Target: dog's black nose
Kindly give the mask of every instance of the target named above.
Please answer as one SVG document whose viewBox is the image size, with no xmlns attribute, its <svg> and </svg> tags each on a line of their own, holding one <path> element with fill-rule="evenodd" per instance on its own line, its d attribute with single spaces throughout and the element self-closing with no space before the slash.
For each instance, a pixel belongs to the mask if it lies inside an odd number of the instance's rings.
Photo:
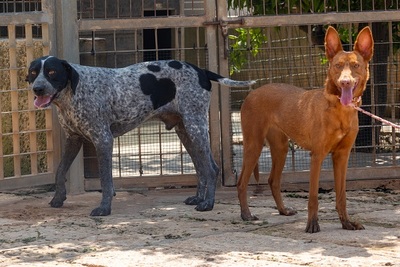
<svg viewBox="0 0 400 267">
<path fill-rule="evenodd" d="M 33 90 L 35 94 L 35 95 L 39 96 L 44 95 L 45 89 L 44 87 L 34 87 Z"/>
</svg>

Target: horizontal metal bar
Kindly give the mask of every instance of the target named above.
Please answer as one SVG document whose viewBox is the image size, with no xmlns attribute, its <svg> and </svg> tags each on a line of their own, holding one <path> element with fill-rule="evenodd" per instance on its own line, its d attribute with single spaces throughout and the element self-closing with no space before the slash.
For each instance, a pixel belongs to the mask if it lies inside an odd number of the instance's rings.
<svg viewBox="0 0 400 267">
<path fill-rule="evenodd" d="M 287 26 L 294 26 L 308 24 L 319 24 L 348 23 L 396 21 L 400 21 L 400 11 L 375 11 L 343 13 L 306 14 L 263 16 L 257 16 L 233 18 L 221 22 L 231 26 L 249 27 Z M 206 21 L 206 17 L 187 17 L 172 16 L 163 18 L 164 17 L 117 19 L 84 19 L 78 21 L 79 31 L 108 30 L 138 29 L 149 28 L 165 28 L 188 27 L 197 27 L 207 25 L 220 25 L 221 21 Z"/>
<path fill-rule="evenodd" d="M 400 179 L 400 169 L 396 166 L 387 166 L 383 167 L 359 168 L 348 168 L 347 173 L 347 181 L 354 180 L 363 180 L 384 178 L 389 179 Z M 286 182 L 295 183 L 301 181 L 305 182 L 309 180 L 309 171 L 299 171 L 297 172 L 283 172 L 282 177 Z M 326 181 L 333 181 L 333 170 L 321 170 L 320 179 L 321 182 Z"/>
<path fill-rule="evenodd" d="M 2 180 L 0 178 L 0 188 L 2 191 L 7 190 L 11 190 L 15 189 L 26 188 L 35 186 L 39 186 L 49 184 L 54 184 L 54 174 L 52 173 L 42 173 L 40 174 L 33 174 L 20 177 L 12 177 L 6 178 Z"/>
<path fill-rule="evenodd" d="M 36 11 L 36 12 L 13 13 L 6 13 L 0 14 L 0 26 L 15 25 L 30 24 L 51 23 L 53 22 L 52 17 L 45 13 Z"/>
<path fill-rule="evenodd" d="M 194 174 L 185 174 L 183 175 L 171 175 L 149 176 L 120 177 L 116 177 L 113 179 L 114 187 L 119 190 L 123 189 L 136 188 L 149 188 L 153 187 L 176 186 L 197 186 L 197 176 Z M 89 191 L 101 189 L 100 179 L 94 178 L 85 178 L 85 190 Z"/>
<path fill-rule="evenodd" d="M 237 17 L 239 18 L 233 18 L 225 20 L 213 21 L 207 21 L 202 24 L 206 25 L 218 25 L 235 24 L 243 24 L 244 21 L 242 17 Z"/>
<path fill-rule="evenodd" d="M 400 168 L 397 166 L 384 166 L 386 167 L 354 168 L 348 168 L 347 173 L 347 181 L 369 180 L 390 179 L 396 180 L 400 180 Z M 310 171 L 284 171 L 282 174 L 282 181 L 288 184 L 309 183 L 310 175 Z M 333 170 L 321 170 L 320 177 L 320 182 L 329 182 L 334 181 Z M 268 183 L 269 172 L 260 172 L 260 179 L 259 184 L 266 184 Z M 251 177 L 249 184 L 258 184 L 254 179 L 254 177 Z M 232 186 L 234 185 L 229 183 L 225 186 Z M 235 181 L 235 178 L 230 178 L 230 180 Z"/>
<path fill-rule="evenodd" d="M 243 24 L 238 24 L 238 26 L 245 27 L 260 27 L 283 26 L 295 26 L 308 24 L 315 25 L 357 23 L 364 22 L 362 23 L 375 22 L 400 21 L 400 11 L 377 11 L 342 13 L 307 14 L 266 16 L 261 16 L 243 17 Z"/>
<path fill-rule="evenodd" d="M 187 17 L 171 16 L 163 18 L 159 17 L 153 17 L 125 19 L 84 19 L 78 21 L 79 29 L 81 31 L 109 30 L 139 29 L 148 28 L 165 28 L 188 27 L 198 27 L 202 26 L 206 22 L 206 18 L 204 16 L 200 17 Z"/>
</svg>

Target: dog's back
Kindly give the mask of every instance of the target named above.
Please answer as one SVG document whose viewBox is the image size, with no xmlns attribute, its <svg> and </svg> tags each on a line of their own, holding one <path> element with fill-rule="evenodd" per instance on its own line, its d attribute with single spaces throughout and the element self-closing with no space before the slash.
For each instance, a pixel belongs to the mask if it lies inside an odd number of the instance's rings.
<svg viewBox="0 0 400 267">
<path fill-rule="evenodd" d="M 312 141 L 316 139 L 310 137 L 317 135 L 321 136 L 327 134 L 323 131 L 327 128 L 323 126 L 327 123 L 339 123 L 337 118 L 330 118 L 330 108 L 334 108 L 336 104 L 335 98 L 330 101 L 330 96 L 324 94 L 323 89 L 307 90 L 288 84 L 267 84 L 249 93 L 244 102 L 241 109 L 241 114 L 242 118 L 253 118 L 250 120 L 242 119 L 242 126 L 243 130 L 249 133 L 255 131 L 259 132 L 259 127 L 263 127 L 264 137 L 269 130 L 282 132 L 288 137 L 296 142 L 303 147 L 310 150 L 312 146 Z M 255 117 L 253 116 L 254 110 L 264 115 Z M 321 111 L 325 111 L 327 116 L 322 116 Z M 255 137 L 248 137 L 250 139 Z"/>
</svg>

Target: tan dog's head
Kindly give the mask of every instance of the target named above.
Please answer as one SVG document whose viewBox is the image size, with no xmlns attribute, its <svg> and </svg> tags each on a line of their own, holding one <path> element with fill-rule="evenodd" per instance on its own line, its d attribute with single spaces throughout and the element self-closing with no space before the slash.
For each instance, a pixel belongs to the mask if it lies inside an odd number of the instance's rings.
<svg viewBox="0 0 400 267">
<path fill-rule="evenodd" d="M 326 84 L 327 93 L 339 96 L 341 105 L 347 106 L 352 105 L 364 92 L 369 76 L 369 61 L 372 59 L 374 42 L 370 28 L 368 27 L 363 28 L 359 33 L 355 42 L 353 51 L 349 52 L 343 51 L 342 45 L 338 33 L 333 27 L 329 26 L 325 36 L 325 52 L 329 62 L 329 66 Z"/>
</svg>

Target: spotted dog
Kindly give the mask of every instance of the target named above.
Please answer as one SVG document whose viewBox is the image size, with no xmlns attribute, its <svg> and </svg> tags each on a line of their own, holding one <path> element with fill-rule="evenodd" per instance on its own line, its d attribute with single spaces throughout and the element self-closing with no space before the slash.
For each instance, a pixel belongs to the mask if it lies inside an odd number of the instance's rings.
<svg viewBox="0 0 400 267">
<path fill-rule="evenodd" d="M 101 204 L 91 212 L 91 216 L 105 216 L 111 214 L 111 202 L 115 194 L 112 178 L 112 158 L 113 138 L 120 136 L 150 119 L 158 119 L 164 122 L 168 130 L 174 128 L 193 161 L 198 178 L 197 195 L 185 199 L 187 205 L 196 205 L 196 210 L 201 211 L 212 210 L 214 205 L 216 182 L 219 169 L 212 156 L 209 143 L 208 114 L 211 92 L 211 80 L 224 85 L 237 87 L 252 85 L 254 81 L 235 81 L 187 63 L 173 60 L 145 62 L 122 68 L 103 68 L 78 65 L 50 56 L 35 59 L 30 65 L 27 80 L 31 85 L 35 96 L 34 105 L 39 108 L 44 108 L 52 104 L 56 106 L 61 124 L 66 134 L 65 150 L 55 176 L 56 192 L 50 203 L 51 207 L 61 207 L 66 199 L 65 175 L 82 146 L 83 140 L 87 140 L 94 144 L 98 158 L 102 192 Z"/>
</svg>

